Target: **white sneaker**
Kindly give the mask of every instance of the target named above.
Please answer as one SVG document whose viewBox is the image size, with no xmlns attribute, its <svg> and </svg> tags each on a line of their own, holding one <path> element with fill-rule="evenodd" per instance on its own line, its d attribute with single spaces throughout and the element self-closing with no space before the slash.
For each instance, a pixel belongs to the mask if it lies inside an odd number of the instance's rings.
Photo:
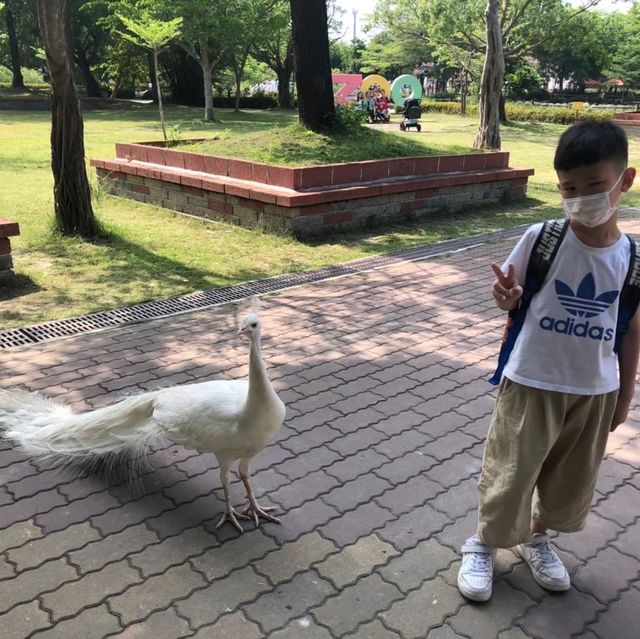
<svg viewBox="0 0 640 639">
<path fill-rule="evenodd" d="M 468 539 L 461 549 L 462 555 L 462 560 L 457 579 L 458 588 L 462 595 L 473 601 L 486 601 L 491 598 L 493 578 L 493 562 L 494 552 L 492 548 L 484 544 L 477 536 Z"/>
<path fill-rule="evenodd" d="M 543 588 L 553 591 L 567 591 L 570 587 L 570 579 L 567 570 L 549 542 L 549 537 L 545 534 L 537 533 L 532 536 L 530 543 L 520 544 L 514 550 L 529 566 L 535 581 Z"/>
</svg>

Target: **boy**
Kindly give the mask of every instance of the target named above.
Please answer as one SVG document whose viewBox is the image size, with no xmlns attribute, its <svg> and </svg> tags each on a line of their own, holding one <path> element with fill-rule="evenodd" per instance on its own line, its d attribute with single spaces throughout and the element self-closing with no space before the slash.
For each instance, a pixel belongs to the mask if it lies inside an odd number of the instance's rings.
<svg viewBox="0 0 640 639">
<path fill-rule="evenodd" d="M 630 189 L 637 171 L 627 166 L 628 146 L 625 132 L 613 123 L 588 120 L 569 127 L 560 137 L 554 161 L 568 226 L 542 286 L 533 298 L 503 373 L 485 449 L 479 487 L 478 531 L 463 546 L 457 587 L 470 600 L 485 601 L 491 597 L 494 549 L 511 547 L 528 564 L 537 583 L 548 590 L 564 591 L 570 588 L 569 574 L 550 544 L 546 529 L 564 532 L 579 531 L 584 527 L 609 432 L 625 421 L 634 390 L 640 340 L 640 313 L 634 313 L 616 356 L 613 349 L 619 297 L 629 266 L 631 251 L 628 238 L 617 228 L 617 209 L 621 195 Z M 529 256 L 543 225 L 529 227 L 503 266 L 492 264 L 496 277 L 491 291 L 498 307 L 509 312 L 520 304 Z"/>
</svg>

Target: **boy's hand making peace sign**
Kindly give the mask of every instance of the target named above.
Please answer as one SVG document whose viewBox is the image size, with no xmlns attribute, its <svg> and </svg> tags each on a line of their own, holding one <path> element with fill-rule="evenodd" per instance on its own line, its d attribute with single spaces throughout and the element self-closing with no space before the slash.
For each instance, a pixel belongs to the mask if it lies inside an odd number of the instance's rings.
<svg viewBox="0 0 640 639">
<path fill-rule="evenodd" d="M 498 307 L 502 310 L 509 311 L 516 307 L 523 293 L 523 289 L 518 283 L 515 276 L 515 268 L 513 264 L 509 264 L 506 276 L 502 271 L 500 265 L 492 262 L 491 266 L 497 278 L 493 283 L 491 291 Z"/>
</svg>

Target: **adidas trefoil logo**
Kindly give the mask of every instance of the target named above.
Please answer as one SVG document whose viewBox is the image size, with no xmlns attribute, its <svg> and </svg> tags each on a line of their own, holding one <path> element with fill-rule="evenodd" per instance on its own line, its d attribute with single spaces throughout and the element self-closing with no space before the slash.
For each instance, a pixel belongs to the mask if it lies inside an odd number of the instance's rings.
<svg viewBox="0 0 640 639">
<path fill-rule="evenodd" d="M 580 283 L 575 293 L 567 284 L 557 279 L 555 281 L 555 289 L 557 297 L 563 307 L 572 317 L 557 318 L 546 316 L 540 319 L 539 326 L 544 330 L 575 337 L 586 338 L 598 341 L 610 342 L 614 337 L 616 330 L 591 323 L 588 318 L 594 318 L 606 311 L 617 299 L 619 291 L 609 291 L 596 296 L 595 282 L 592 274 L 588 273 Z"/>
<path fill-rule="evenodd" d="M 588 318 L 595 317 L 607 310 L 612 303 L 617 299 L 619 291 L 615 290 L 606 292 L 596 296 L 596 291 L 595 282 L 592 273 L 588 273 L 583 279 L 579 285 L 575 294 L 569 285 L 557 279 L 555 281 L 555 289 L 558 299 L 567 312 L 574 316 Z"/>
</svg>

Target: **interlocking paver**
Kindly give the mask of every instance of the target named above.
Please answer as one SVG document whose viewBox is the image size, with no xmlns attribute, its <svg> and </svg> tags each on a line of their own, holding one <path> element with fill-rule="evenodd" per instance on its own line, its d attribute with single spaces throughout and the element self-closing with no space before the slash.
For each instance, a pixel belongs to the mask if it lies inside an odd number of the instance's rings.
<svg viewBox="0 0 640 639">
<path fill-rule="evenodd" d="M 192 636 L 192 630 L 184 619 L 179 618 L 174 609 L 170 608 L 165 610 L 151 614 L 148 618 L 143 621 L 131 624 L 126 629 L 108 636 L 119 639 L 142 639 L 148 637 L 155 639 L 177 639 L 188 636 Z M 67 637 L 74 636 L 81 637 L 81 633 L 76 635 L 68 635 Z"/>
<path fill-rule="evenodd" d="M 52 626 L 47 613 L 40 608 L 37 599 L 33 601 L 16 607 L 6 614 L 0 615 L 0 621 L 3 631 L 3 639 L 23 639 L 37 630 Z"/>
<path fill-rule="evenodd" d="M 51 610 L 54 620 L 74 616 L 85 607 L 100 603 L 108 596 L 122 591 L 131 585 L 139 583 L 143 580 L 137 571 L 130 567 L 125 560 L 106 566 L 98 572 L 90 573 L 77 580 L 65 584 L 52 592 L 44 594 L 41 598 L 44 607 Z"/>
<path fill-rule="evenodd" d="M 435 577 L 436 573 L 446 568 L 457 558 L 457 554 L 450 549 L 438 543 L 436 539 L 432 538 L 426 541 L 420 542 L 416 547 L 403 552 L 393 559 L 386 565 L 377 570 L 386 581 L 394 583 L 402 592 L 406 593 L 417 588 L 424 581 Z"/>
<path fill-rule="evenodd" d="M 392 605 L 389 610 L 382 613 L 381 617 L 386 625 L 400 633 L 405 639 L 422 639 L 430 629 L 441 625 L 446 617 L 456 612 L 462 604 L 462 598 L 457 589 L 449 585 L 440 576 L 434 579 L 426 581 L 417 589 L 411 592 L 405 597 Z"/>
<path fill-rule="evenodd" d="M 560 627 L 567 636 L 579 633 L 587 621 L 595 618 L 597 613 L 606 608 L 590 595 L 582 593 L 575 589 L 571 589 L 561 596 L 546 595 L 538 605 L 531 608 L 515 623 L 530 636 L 553 637 L 553 633 Z"/>
<path fill-rule="evenodd" d="M 50 559 L 59 557 L 68 552 L 82 547 L 91 542 L 100 539 L 99 533 L 86 522 L 68 527 L 65 531 L 51 534 L 41 539 L 28 542 L 19 548 L 7 551 L 7 556 L 17 567 L 20 571 L 36 566 Z"/>
<path fill-rule="evenodd" d="M 398 551 L 389 544 L 380 540 L 376 535 L 372 535 L 359 539 L 355 544 L 345 547 L 338 552 L 333 554 L 315 566 L 319 574 L 333 583 L 340 590 L 346 585 L 356 581 L 360 577 L 370 574 L 376 566 L 387 563 L 390 558 L 398 555 Z"/>
<path fill-rule="evenodd" d="M 118 618 L 109 611 L 107 606 L 103 605 L 86 609 L 75 617 L 58 623 L 54 627 L 37 632 L 33 635 L 34 639 L 65 639 L 85 637 L 89 636 L 96 637 L 105 637 L 120 630 L 120 624 Z M 161 639 L 161 635 L 154 635 L 154 639 Z M 170 638 L 165 635 L 166 639 Z"/>
<path fill-rule="evenodd" d="M 292 619 L 300 616 L 306 611 L 316 606 L 330 595 L 335 594 L 335 590 L 329 582 L 319 577 L 318 573 L 312 570 L 297 575 L 290 581 L 279 585 L 274 589 L 262 595 L 254 602 L 244 607 L 244 611 L 248 618 L 256 622 L 267 633 L 284 626 Z"/>
<path fill-rule="evenodd" d="M 77 572 L 64 557 L 46 563 L 36 568 L 19 573 L 17 577 L 11 580 L 11 586 L 3 588 L 3 594 L 0 601 L 0 613 L 5 613 L 18 604 L 26 603 L 32 600 L 40 593 L 53 590 L 62 583 L 77 579 Z"/>
<path fill-rule="evenodd" d="M 140 570 L 145 577 L 163 573 L 168 567 L 184 563 L 188 558 L 202 553 L 207 550 L 220 545 L 218 539 L 200 526 L 186 531 L 174 537 L 169 537 L 156 544 L 149 545 L 141 551 L 129 555 L 129 559 L 132 565 Z"/>
<path fill-rule="evenodd" d="M 572 583 L 582 591 L 589 593 L 605 604 L 617 597 L 621 590 L 627 589 L 627 583 L 633 582 L 640 579 L 640 562 L 633 558 L 622 554 L 612 547 L 608 547 L 600 552 L 584 566 L 579 566 L 572 576 Z"/>
<path fill-rule="evenodd" d="M 198 631 L 195 635 L 191 635 L 192 639 L 261 639 L 263 635 L 257 625 L 247 620 L 240 612 L 232 614 L 225 615 L 219 619 L 216 623 L 202 627 Z"/>
<path fill-rule="evenodd" d="M 321 624 L 330 627 L 333 633 L 339 636 L 354 631 L 360 623 L 371 620 L 381 611 L 387 608 L 392 602 L 402 599 L 402 594 L 394 585 L 383 581 L 377 573 L 362 578 L 353 585 L 342 588 L 336 596 L 330 598 L 321 606 L 311 611 Z"/>
<path fill-rule="evenodd" d="M 312 617 L 306 616 L 291 621 L 282 629 L 269 634 L 269 639 L 299 639 L 303 636 L 307 639 L 334 639 L 326 628 L 317 625 Z"/>
<path fill-rule="evenodd" d="M 157 543 L 158 539 L 157 535 L 143 524 L 124 529 L 121 533 L 116 533 L 98 541 L 90 543 L 79 550 L 70 552 L 68 556 L 71 563 L 77 566 L 81 573 L 98 570 L 108 564 L 122 559 L 129 554 L 140 550 L 148 545 Z"/>
<path fill-rule="evenodd" d="M 585 639 L 634 639 L 640 594 L 640 471 L 640 411 L 634 403 L 629 420 L 610 435 L 592 513 L 584 532 L 553 536 L 575 584 L 568 593 L 552 596 L 535 583 L 528 568 L 512 551 L 498 551 L 494 599 L 487 605 L 469 605 L 455 589 L 460 546 L 476 526 L 476 484 L 496 390 L 485 381 L 493 370 L 504 318 L 487 293 L 493 276 L 487 264 L 504 259 L 514 242 L 508 239 L 433 260 L 410 263 L 269 295 L 264 311 L 265 333 L 262 352 L 275 387 L 288 404 L 287 421 L 273 443 L 252 460 L 253 485 L 260 502 L 277 504 L 282 524 L 245 522 L 242 536 L 229 525 L 215 528 L 224 508 L 216 457 L 165 443 L 154 445 L 140 483 L 132 484 L 120 478 L 68 477 L 0 441 L 0 596 L 2 637 L 68 637 L 101 636 L 174 638 L 369 639 L 553 639 L 573 636 Z M 223 305 L 186 314 L 22 348 L 20 356 L 0 350 L 0 387 L 39 388 L 81 410 L 106 406 L 122 396 L 183 382 L 246 377 L 247 345 L 229 337 L 235 329 L 236 309 Z M 247 502 L 243 485 L 233 474 L 230 495 L 238 508 Z M 625 230 L 640 231 L 638 219 L 626 219 Z"/>
<path fill-rule="evenodd" d="M 319 562 L 331 553 L 336 552 L 336 546 L 331 542 L 325 539 L 314 531 L 301 537 L 297 540 L 280 547 L 268 553 L 264 558 L 257 560 L 254 564 L 255 569 L 260 573 L 267 576 L 275 584 L 291 579 L 296 573 L 305 571 L 309 565 Z M 322 570 L 318 567 L 321 574 L 326 577 Z"/>
<path fill-rule="evenodd" d="M 190 564 L 186 563 L 182 565 L 170 568 L 161 575 L 149 577 L 138 585 L 134 585 L 119 595 L 109 599 L 109 604 L 112 610 L 120 616 L 125 624 L 141 620 L 153 612 L 166 607 L 178 598 L 185 597 L 198 587 L 204 586 L 206 582 L 202 575 L 194 570 Z"/>
</svg>

